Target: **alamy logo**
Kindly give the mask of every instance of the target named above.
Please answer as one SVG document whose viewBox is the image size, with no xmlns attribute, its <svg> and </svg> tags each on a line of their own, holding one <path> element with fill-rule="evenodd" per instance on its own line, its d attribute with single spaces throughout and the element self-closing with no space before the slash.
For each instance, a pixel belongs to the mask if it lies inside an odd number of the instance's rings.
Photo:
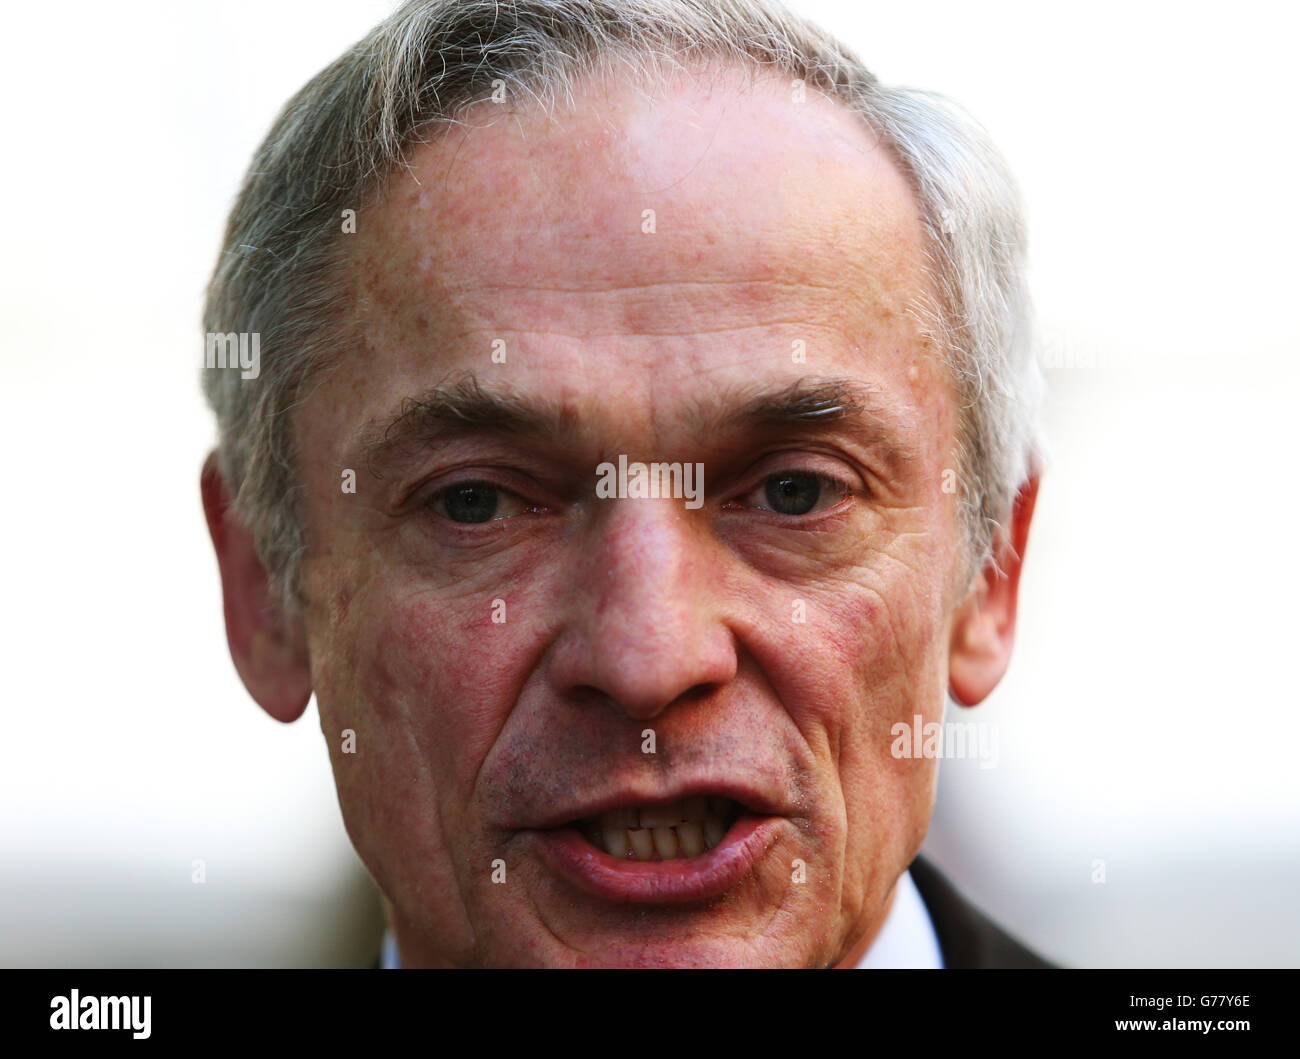
<svg viewBox="0 0 1300 1059">
<path fill-rule="evenodd" d="M 260 333 L 235 332 L 225 333 L 212 332 L 205 335 L 205 368 L 212 369 L 240 368 L 241 379 L 249 380 L 257 378 L 260 372 Z"/>
<path fill-rule="evenodd" d="M 50 1027 L 56 1030 L 74 1029 L 91 1030 L 132 1030 L 134 1039 L 145 1039 L 150 1036 L 151 1008 L 151 997 L 117 996 L 80 996 L 78 989 L 72 989 L 70 996 L 55 996 L 51 1001 Z"/>
<path fill-rule="evenodd" d="M 602 499 L 633 498 L 659 499 L 663 498 L 686 499 L 685 508 L 698 509 L 703 505 L 703 463 L 629 463 L 626 454 L 619 454 L 617 465 L 603 461 L 597 468 L 596 497 Z"/>
<path fill-rule="evenodd" d="M 917 758 L 976 758 L 981 769 L 995 768 L 998 762 L 998 733 L 996 727 L 981 723 L 923 723 L 924 719 L 921 715 L 914 715 L 912 726 L 900 721 L 891 726 L 891 754 L 895 759 Z"/>
</svg>

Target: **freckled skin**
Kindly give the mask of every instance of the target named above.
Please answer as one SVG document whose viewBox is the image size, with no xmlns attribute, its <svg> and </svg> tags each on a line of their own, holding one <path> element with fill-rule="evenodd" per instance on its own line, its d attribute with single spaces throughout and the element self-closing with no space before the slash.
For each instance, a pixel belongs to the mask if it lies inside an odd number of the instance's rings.
<svg viewBox="0 0 1300 1059">
<path fill-rule="evenodd" d="M 425 145 L 360 217 L 350 243 L 355 355 L 320 377 L 296 415 L 308 541 L 304 580 L 310 670 L 350 837 L 387 896 L 406 965 L 830 965 L 858 954 L 883 922 L 895 881 L 922 843 L 934 803 L 936 762 L 892 758 L 890 725 L 942 719 L 952 618 L 964 590 L 955 498 L 938 488 L 943 469 L 953 465 L 954 395 L 906 308 L 924 286 L 919 215 L 903 176 L 851 115 L 820 99 L 794 105 L 784 82 L 678 81 L 658 106 L 619 86 L 593 86 L 573 114 L 475 112 L 480 125 Z M 576 424 L 593 492 L 572 502 L 494 522 L 469 545 L 431 514 L 395 514 L 394 482 L 359 468 L 355 495 L 336 486 L 361 425 L 461 371 L 562 402 Z M 716 772 L 761 777 L 787 809 L 776 843 L 732 894 L 707 904 L 633 908 L 579 895 L 544 866 L 515 827 L 569 792 Z M 845 508 L 795 529 L 711 495 L 699 511 L 673 501 L 595 500 L 595 463 L 607 458 L 701 460 L 707 484 L 727 453 L 688 427 L 687 411 L 698 395 L 756 382 L 787 383 L 811 374 L 854 378 L 875 387 L 917 458 L 890 477 L 866 450 L 836 441 L 777 448 L 796 457 L 772 471 L 813 462 L 866 483 Z M 409 477 L 433 479 L 445 469 L 435 451 Z M 495 449 L 460 461 L 479 470 L 500 465 Z M 336 732 L 357 731 L 357 753 L 341 754 Z M 641 754 L 641 731 L 655 729 L 658 754 Z M 507 341 L 507 364 L 491 363 L 492 339 Z M 642 210 L 656 210 L 657 233 L 641 233 Z M 793 340 L 807 342 L 807 363 L 791 362 Z M 491 883 L 491 863 L 505 860 L 507 883 Z M 494 599 L 506 601 L 507 622 L 491 622 Z M 805 601 L 806 623 L 791 620 L 793 600 Z M 806 882 L 791 882 L 794 859 L 805 862 Z"/>
</svg>

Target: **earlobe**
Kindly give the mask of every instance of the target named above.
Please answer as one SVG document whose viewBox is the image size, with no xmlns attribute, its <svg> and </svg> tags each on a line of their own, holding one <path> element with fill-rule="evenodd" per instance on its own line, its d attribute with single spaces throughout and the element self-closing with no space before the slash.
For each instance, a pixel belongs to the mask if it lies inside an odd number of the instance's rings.
<svg viewBox="0 0 1300 1059">
<path fill-rule="evenodd" d="M 949 687 L 951 696 L 959 705 L 974 706 L 988 696 L 1000 681 L 1008 668 L 1014 643 L 1020 578 L 1040 478 L 1035 473 L 1021 488 L 1014 503 L 1011 518 L 998 539 L 994 560 L 987 562 L 957 610 L 952 624 L 949 649 Z"/>
<path fill-rule="evenodd" d="M 201 476 L 201 491 L 206 518 L 221 572 L 227 638 L 235 666 L 249 693 L 271 716 L 283 722 L 293 721 L 304 712 L 311 694 L 310 664 L 301 622 L 286 619 L 277 600 L 271 598 L 268 575 L 256 551 L 252 536 L 232 507 L 230 495 L 213 453 L 205 462 Z"/>
</svg>

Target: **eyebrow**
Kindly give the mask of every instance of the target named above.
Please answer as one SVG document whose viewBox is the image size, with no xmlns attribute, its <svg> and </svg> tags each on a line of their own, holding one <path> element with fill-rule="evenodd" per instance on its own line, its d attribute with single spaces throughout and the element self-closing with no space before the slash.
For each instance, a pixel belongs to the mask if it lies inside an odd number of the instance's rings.
<svg viewBox="0 0 1300 1059">
<path fill-rule="evenodd" d="M 534 397 L 525 397 L 508 390 L 484 387 L 474 375 L 466 374 L 450 386 L 436 386 L 416 396 L 404 399 L 397 410 L 385 420 L 371 420 L 359 432 L 363 457 L 371 471 L 379 477 L 386 466 L 417 450 L 424 449 L 453 437 L 477 433 L 515 436 L 528 440 L 566 441 L 575 437 L 579 422 L 574 412 L 554 402 Z"/>
<path fill-rule="evenodd" d="M 477 434 L 492 434 L 560 445 L 578 442 L 581 422 L 574 406 L 483 384 L 470 373 L 450 385 L 434 387 L 405 401 L 386 419 L 372 420 L 360 432 L 362 458 L 377 477 L 392 463 L 451 438 Z M 893 471 L 916 458 L 915 450 L 892 424 L 894 419 L 877 389 L 850 378 L 806 377 L 776 388 L 762 390 L 759 384 L 715 393 L 698 399 L 687 411 L 689 426 L 700 435 L 743 436 L 794 428 L 817 431 L 847 430 L 858 440 L 881 451 Z"/>
<path fill-rule="evenodd" d="M 778 389 L 760 391 L 745 398 L 742 390 L 726 402 L 715 397 L 702 406 L 698 418 L 704 421 L 710 419 L 724 429 L 752 427 L 774 427 L 813 424 L 828 424 L 861 417 L 879 418 L 877 391 L 863 384 L 845 378 L 803 378 Z"/>
<path fill-rule="evenodd" d="M 828 432 L 839 429 L 881 453 L 892 473 L 918 458 L 916 447 L 908 441 L 880 390 L 855 379 L 840 377 L 806 377 L 781 387 L 749 393 L 735 392 L 728 401 L 714 397 L 698 407 L 696 417 L 698 429 L 740 433 L 754 433 L 794 428 Z"/>
</svg>

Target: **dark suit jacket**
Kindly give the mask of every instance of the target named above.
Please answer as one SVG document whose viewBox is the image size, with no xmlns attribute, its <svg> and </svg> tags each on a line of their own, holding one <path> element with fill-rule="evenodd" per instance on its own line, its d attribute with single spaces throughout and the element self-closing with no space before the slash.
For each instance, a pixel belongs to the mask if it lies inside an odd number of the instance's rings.
<svg viewBox="0 0 1300 1059">
<path fill-rule="evenodd" d="M 943 956 L 945 969 L 992 968 L 1050 969 L 1054 966 L 1027 949 L 961 896 L 945 876 L 919 855 L 908 868 L 931 917 Z"/>
</svg>

